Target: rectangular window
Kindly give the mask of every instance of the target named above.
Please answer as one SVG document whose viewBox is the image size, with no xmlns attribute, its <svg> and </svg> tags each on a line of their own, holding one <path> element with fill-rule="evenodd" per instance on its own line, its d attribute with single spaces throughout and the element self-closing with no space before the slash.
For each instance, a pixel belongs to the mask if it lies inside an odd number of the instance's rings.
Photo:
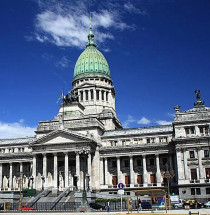
<svg viewBox="0 0 210 215">
<path fill-rule="evenodd" d="M 195 154 L 194 151 L 189 151 L 190 157 L 191 158 L 195 158 Z"/>
<path fill-rule="evenodd" d="M 91 92 L 91 100 L 95 99 L 94 98 L 93 90 L 89 91 Z"/>
<path fill-rule="evenodd" d="M 137 178 L 137 183 L 139 184 L 143 184 L 143 182 L 142 175 L 138 175 Z"/>
<path fill-rule="evenodd" d="M 200 188 L 196 188 L 196 193 L 197 195 L 201 195 L 201 193 Z"/>
<path fill-rule="evenodd" d="M 129 161 L 127 160 L 124 161 L 124 166 L 127 167 L 129 167 Z"/>
<path fill-rule="evenodd" d="M 160 137 L 159 140 L 159 142 L 167 142 L 167 137 Z"/>
<path fill-rule="evenodd" d="M 104 91 L 100 92 L 102 93 L 102 101 L 104 101 Z"/>
<path fill-rule="evenodd" d="M 210 188 L 206 188 L 206 194 L 210 194 Z"/>
<path fill-rule="evenodd" d="M 83 100 L 83 91 L 80 92 L 80 98 L 82 102 Z"/>
<path fill-rule="evenodd" d="M 155 143 L 155 138 L 151 138 L 151 143 Z"/>
<path fill-rule="evenodd" d="M 191 180 L 197 180 L 197 170 L 195 169 L 191 169 Z"/>
<path fill-rule="evenodd" d="M 112 183 L 115 187 L 118 183 L 117 176 L 112 176 Z"/>
<path fill-rule="evenodd" d="M 108 94 L 110 93 L 106 92 L 106 101 L 108 101 Z"/>
<path fill-rule="evenodd" d="M 150 143 L 150 138 L 147 138 L 147 143 Z"/>
<path fill-rule="evenodd" d="M 195 195 L 195 188 L 191 188 L 191 195 Z"/>
<path fill-rule="evenodd" d="M 209 158 L 209 150 L 204 150 L 204 156 L 205 158 Z"/>
<path fill-rule="evenodd" d="M 156 182 L 156 175 L 154 174 L 150 174 L 150 180 L 151 184 L 157 183 Z"/>
<path fill-rule="evenodd" d="M 99 100 L 99 90 L 96 90 L 96 99 Z"/>
<path fill-rule="evenodd" d="M 200 134 L 203 135 L 207 135 L 209 132 L 209 127 L 207 126 L 203 126 L 199 127 Z"/>
<path fill-rule="evenodd" d="M 85 93 L 86 97 L 86 100 L 88 100 L 88 91 L 86 89 Z"/>
<path fill-rule="evenodd" d="M 185 132 L 187 136 L 193 134 L 195 134 L 195 127 L 193 126 L 191 127 L 189 127 L 185 128 Z"/>
<path fill-rule="evenodd" d="M 206 179 L 210 179 L 210 168 L 206 168 L 205 170 L 206 174 Z"/>
</svg>

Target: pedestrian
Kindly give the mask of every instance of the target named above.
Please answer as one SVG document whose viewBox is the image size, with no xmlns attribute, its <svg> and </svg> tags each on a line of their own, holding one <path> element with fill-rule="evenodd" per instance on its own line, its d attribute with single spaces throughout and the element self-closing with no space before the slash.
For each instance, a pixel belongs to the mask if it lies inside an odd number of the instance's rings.
<svg viewBox="0 0 210 215">
<path fill-rule="evenodd" d="M 139 206 L 138 210 L 141 211 L 142 211 L 141 199 L 139 199 Z"/>
<path fill-rule="evenodd" d="M 108 200 L 107 205 L 107 212 L 110 212 L 110 202 Z"/>
</svg>

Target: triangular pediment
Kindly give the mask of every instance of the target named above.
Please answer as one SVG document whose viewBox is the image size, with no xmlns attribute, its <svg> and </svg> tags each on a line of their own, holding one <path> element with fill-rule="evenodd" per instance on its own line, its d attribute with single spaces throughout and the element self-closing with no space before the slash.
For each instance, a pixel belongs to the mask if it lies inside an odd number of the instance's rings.
<svg viewBox="0 0 210 215">
<path fill-rule="evenodd" d="M 79 133 L 77 132 L 71 131 L 64 129 L 63 130 L 59 130 L 53 131 L 41 137 L 34 140 L 31 144 L 32 145 L 40 145 L 38 144 L 45 145 L 62 144 L 69 143 L 69 144 L 71 143 L 94 142 L 96 141 L 90 135 L 90 137 Z"/>
</svg>

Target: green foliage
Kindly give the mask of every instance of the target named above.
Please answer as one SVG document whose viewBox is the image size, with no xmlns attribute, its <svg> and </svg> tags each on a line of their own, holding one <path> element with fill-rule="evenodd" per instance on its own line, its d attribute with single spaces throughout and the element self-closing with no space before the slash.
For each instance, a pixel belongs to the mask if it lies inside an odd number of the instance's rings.
<svg viewBox="0 0 210 215">
<path fill-rule="evenodd" d="M 113 198 L 109 199 L 101 198 L 97 198 L 96 200 L 95 198 L 95 203 L 105 203 L 109 201 L 110 202 L 120 202 L 121 200 L 121 198 Z M 126 198 L 122 198 L 123 203 L 124 202 L 128 200 Z"/>
</svg>

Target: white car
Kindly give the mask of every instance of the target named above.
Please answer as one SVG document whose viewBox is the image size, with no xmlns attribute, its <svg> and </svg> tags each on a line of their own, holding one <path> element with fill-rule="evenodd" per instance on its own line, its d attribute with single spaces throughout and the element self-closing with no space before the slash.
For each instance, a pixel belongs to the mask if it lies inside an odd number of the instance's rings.
<svg viewBox="0 0 210 215">
<path fill-rule="evenodd" d="M 205 202 L 204 207 L 209 208 L 210 206 L 210 201 L 206 202 L 206 204 Z"/>
</svg>

